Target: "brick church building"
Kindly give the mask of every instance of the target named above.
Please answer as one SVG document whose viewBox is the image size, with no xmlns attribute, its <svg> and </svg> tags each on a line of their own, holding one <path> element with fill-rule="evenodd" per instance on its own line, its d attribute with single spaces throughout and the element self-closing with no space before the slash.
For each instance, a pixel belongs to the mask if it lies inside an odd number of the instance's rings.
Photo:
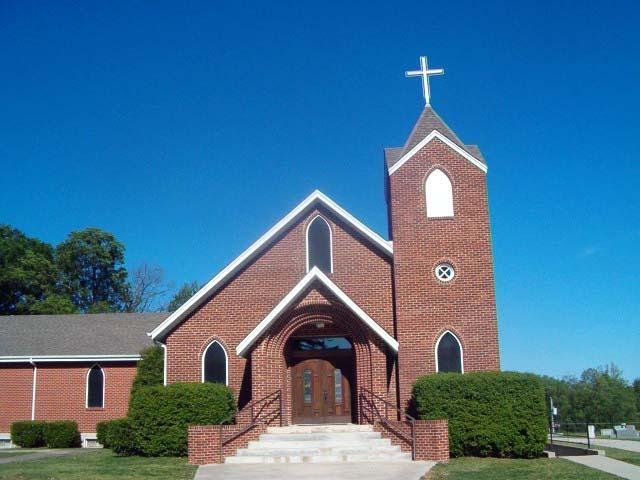
<svg viewBox="0 0 640 480">
<path fill-rule="evenodd" d="M 500 369 L 485 161 L 477 146 L 464 144 L 429 105 L 428 82 L 424 81 L 426 105 L 403 145 L 384 150 L 384 191 L 388 215 L 388 239 L 370 229 L 332 199 L 319 191 L 313 192 L 171 314 L 84 315 L 0 318 L 0 433 L 7 433 L 11 422 L 23 419 L 75 419 L 88 440 L 92 439 L 97 421 L 126 415 L 128 395 L 140 349 L 155 343 L 162 346 L 165 356 L 165 383 L 214 381 L 228 384 L 236 394 L 240 409 L 277 391 L 282 403 L 283 424 L 336 423 L 362 423 L 364 391 L 404 411 L 409 403 L 412 383 L 420 376 L 440 372 L 468 372 Z M 422 76 L 426 81 L 427 71 L 425 60 Z"/>
</svg>

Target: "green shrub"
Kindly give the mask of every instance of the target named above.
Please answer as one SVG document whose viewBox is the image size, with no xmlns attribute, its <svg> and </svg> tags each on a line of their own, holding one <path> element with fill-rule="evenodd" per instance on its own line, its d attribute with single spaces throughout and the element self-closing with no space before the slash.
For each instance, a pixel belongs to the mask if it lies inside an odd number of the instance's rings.
<svg viewBox="0 0 640 480">
<path fill-rule="evenodd" d="M 80 447 L 80 435 L 76 421 L 54 421 L 52 422 L 45 422 L 44 427 L 44 442 L 47 447 L 52 448 L 69 448 Z"/>
<path fill-rule="evenodd" d="M 132 392 L 141 387 L 148 386 L 163 385 L 164 375 L 164 356 L 163 349 L 159 346 L 153 346 L 146 349 L 141 352 L 142 359 L 138 363 L 136 374 L 132 386 Z"/>
<path fill-rule="evenodd" d="M 120 453 L 126 454 L 125 450 L 133 452 L 134 451 L 133 447 L 129 448 L 123 446 L 128 444 L 128 441 L 130 435 L 130 425 L 127 418 L 123 418 L 106 421 L 98 422 L 96 427 L 97 439 L 102 446 L 106 448 L 111 448 L 116 444 L 119 446 L 115 448 L 123 451 L 119 452 Z"/>
<path fill-rule="evenodd" d="M 10 429 L 12 442 L 16 445 L 26 448 L 33 448 L 45 446 L 44 439 L 44 421 L 17 421 L 12 424 Z"/>
<path fill-rule="evenodd" d="M 231 389 L 224 385 L 211 383 L 177 383 L 167 386 L 141 387 L 132 394 L 128 416 L 133 432 L 134 442 L 142 455 L 153 456 L 184 456 L 187 452 L 187 426 L 198 424 L 203 425 L 220 424 L 229 421 L 236 413 L 235 399 Z"/>
<path fill-rule="evenodd" d="M 97 433 L 99 442 L 106 448 L 110 448 L 116 453 L 120 455 L 133 455 L 139 453 L 136 447 L 132 427 L 127 417 L 106 422 L 101 422 L 100 429 Z"/>
<path fill-rule="evenodd" d="M 531 458 L 542 454 L 547 439 L 547 422 L 543 386 L 537 376 L 512 372 L 482 372 L 476 373 L 458 374 L 454 373 L 425 376 L 418 379 L 413 387 L 413 402 L 420 418 L 447 418 L 449 423 L 450 452 L 453 457 L 462 455 Z"/>
<path fill-rule="evenodd" d="M 97 423 L 96 427 L 96 431 L 97 441 L 105 448 L 110 448 L 110 430 L 111 425 L 114 420 L 108 421 L 102 421 Z"/>
</svg>

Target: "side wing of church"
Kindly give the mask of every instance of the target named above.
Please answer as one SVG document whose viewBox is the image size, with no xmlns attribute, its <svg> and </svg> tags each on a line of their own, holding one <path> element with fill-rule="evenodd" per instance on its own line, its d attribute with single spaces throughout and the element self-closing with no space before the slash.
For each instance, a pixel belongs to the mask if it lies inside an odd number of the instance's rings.
<svg viewBox="0 0 640 480">
<path fill-rule="evenodd" d="M 430 106 L 425 92 L 426 105 L 403 147 L 384 149 L 386 177 L 384 187 L 388 213 L 389 239 L 381 237 L 320 191 L 314 191 L 175 312 L 159 317 L 147 331 L 149 340 L 161 345 L 165 353 L 165 384 L 177 382 L 218 382 L 228 384 L 236 394 L 240 409 L 255 401 L 278 392 L 283 404 L 283 424 L 336 423 L 362 423 L 365 396 L 374 396 L 403 411 L 408 407 L 412 385 L 419 376 L 441 372 L 468 372 L 500 369 L 486 175 L 487 166 L 477 146 L 464 144 Z M 115 400 L 89 406 L 89 380 L 74 385 L 78 391 L 56 402 L 55 384 L 36 384 L 35 368 L 53 370 L 59 377 L 73 367 L 87 380 L 96 367 L 135 365 L 137 351 L 128 352 L 128 363 L 119 363 L 107 355 L 103 363 L 91 360 L 91 351 L 76 352 L 77 342 L 66 342 L 67 348 L 50 345 L 59 356 L 49 358 L 36 352 L 38 332 L 30 332 L 35 338 L 18 349 L 8 347 L 11 333 L 0 341 L 0 379 L 2 389 L 0 435 L 13 421 L 27 419 L 81 419 L 84 432 L 95 432 L 95 421 L 122 416 L 127 408 L 126 394 L 116 398 L 110 389 L 128 391 L 132 377 L 130 369 L 115 370 L 102 377 L 102 397 Z M 48 408 L 37 403 L 44 395 Z M 79 333 L 70 328 L 69 338 Z"/>
</svg>

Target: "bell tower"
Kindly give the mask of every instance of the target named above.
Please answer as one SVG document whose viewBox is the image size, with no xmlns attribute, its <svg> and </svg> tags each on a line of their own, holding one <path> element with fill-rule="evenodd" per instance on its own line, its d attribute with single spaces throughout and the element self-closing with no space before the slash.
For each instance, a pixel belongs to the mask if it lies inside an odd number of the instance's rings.
<svg viewBox="0 0 640 480">
<path fill-rule="evenodd" d="M 385 162 L 390 236 L 393 242 L 393 272 L 396 330 L 399 343 L 398 368 L 400 404 L 405 408 L 410 398 L 412 384 L 420 376 L 441 371 L 483 371 L 500 369 L 492 253 L 486 181 L 487 166 L 477 145 L 465 145 L 430 106 L 429 75 L 442 74 L 443 70 L 428 70 L 426 58 L 422 57 L 420 71 L 407 72 L 407 76 L 422 76 L 425 107 L 403 147 L 385 149 Z"/>
</svg>

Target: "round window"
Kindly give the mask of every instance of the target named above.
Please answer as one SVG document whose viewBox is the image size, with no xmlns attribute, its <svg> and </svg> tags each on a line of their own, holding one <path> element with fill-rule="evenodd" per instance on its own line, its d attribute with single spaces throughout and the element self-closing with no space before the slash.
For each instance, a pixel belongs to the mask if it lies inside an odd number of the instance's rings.
<svg viewBox="0 0 640 480">
<path fill-rule="evenodd" d="M 455 274 L 454 268 L 450 264 L 446 263 L 442 263 L 437 265 L 434 272 L 437 279 L 443 282 L 447 282 L 452 280 L 454 278 Z"/>
</svg>

